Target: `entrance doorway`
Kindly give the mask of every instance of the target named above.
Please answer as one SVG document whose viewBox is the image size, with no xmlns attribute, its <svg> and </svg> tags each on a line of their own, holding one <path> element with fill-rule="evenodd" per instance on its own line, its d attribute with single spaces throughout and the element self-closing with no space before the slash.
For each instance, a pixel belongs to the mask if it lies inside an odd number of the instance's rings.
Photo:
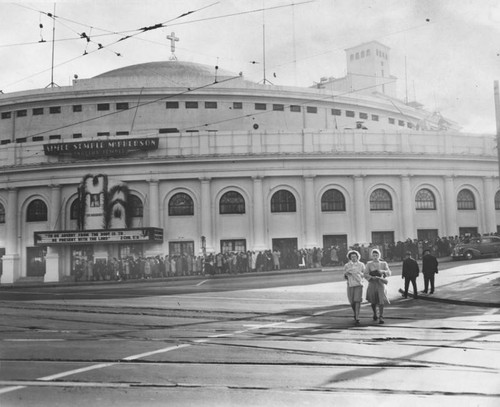
<svg viewBox="0 0 500 407">
<path fill-rule="evenodd" d="M 27 277 L 43 277 L 46 272 L 46 267 L 45 258 L 47 251 L 47 247 L 43 246 L 35 247 L 26 247 L 27 271 Z"/>
<path fill-rule="evenodd" d="M 460 227 L 459 230 L 459 235 L 468 237 L 470 236 L 474 236 L 478 234 L 478 228 L 476 227 Z"/>
<path fill-rule="evenodd" d="M 278 238 L 276 239 L 272 239 L 272 246 L 273 250 L 279 250 L 281 254 L 280 259 L 281 269 L 287 269 L 298 268 L 298 258 L 296 253 L 298 246 L 298 238 Z"/>
<path fill-rule="evenodd" d="M 417 229 L 417 236 L 418 240 L 423 241 L 427 241 L 432 242 L 436 240 L 438 236 L 438 230 L 436 229 Z"/>
<path fill-rule="evenodd" d="M 323 256 L 322 261 L 324 266 L 335 266 L 343 263 L 347 254 L 348 249 L 347 240 L 347 235 L 323 235 Z"/>
<path fill-rule="evenodd" d="M 71 246 L 71 266 L 70 275 L 75 277 L 76 281 L 83 279 L 86 272 L 86 270 L 88 274 L 88 262 L 93 263 L 93 246 L 89 245 L 81 246 Z"/>
<path fill-rule="evenodd" d="M 5 248 L 0 248 L 0 275 L 4 274 L 3 273 L 3 263 L 2 258 L 5 254 L 6 251 Z"/>
</svg>

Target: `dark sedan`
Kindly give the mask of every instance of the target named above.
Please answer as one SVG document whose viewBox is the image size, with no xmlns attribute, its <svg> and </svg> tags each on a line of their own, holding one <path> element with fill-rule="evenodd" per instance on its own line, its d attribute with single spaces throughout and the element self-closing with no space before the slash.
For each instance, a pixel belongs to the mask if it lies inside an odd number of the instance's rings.
<svg viewBox="0 0 500 407">
<path fill-rule="evenodd" d="M 487 256 L 500 256 L 500 237 L 494 236 L 485 236 L 481 237 L 476 237 L 466 238 L 456 245 L 451 255 L 454 260 L 459 259 L 465 259 L 469 260 L 475 258 Z"/>
</svg>

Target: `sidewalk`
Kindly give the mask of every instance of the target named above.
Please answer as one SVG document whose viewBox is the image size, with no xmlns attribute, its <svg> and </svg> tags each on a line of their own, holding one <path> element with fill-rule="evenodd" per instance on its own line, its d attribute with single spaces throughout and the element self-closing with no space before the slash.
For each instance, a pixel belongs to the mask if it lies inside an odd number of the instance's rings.
<svg viewBox="0 0 500 407">
<path fill-rule="evenodd" d="M 453 267 L 448 269 L 442 270 L 435 276 L 435 290 L 434 294 L 422 294 L 419 292 L 419 300 L 451 303 L 459 305 L 465 305 L 487 307 L 500 308 L 500 260 L 493 259 L 489 261 L 473 264 L 466 262 L 454 262 Z M 417 280 L 418 291 L 423 290 L 423 277 L 421 274 Z M 401 278 L 400 288 L 405 286 Z M 409 296 L 413 297 L 411 292 Z"/>
<path fill-rule="evenodd" d="M 452 268 L 440 270 L 436 277 L 435 294 L 419 294 L 419 300 L 450 303 L 460 305 L 500 308 L 500 260 L 493 259 L 486 262 L 477 263 L 463 262 L 453 262 Z M 204 278 L 210 279 L 229 278 L 241 278 L 259 276 L 267 276 L 283 274 L 322 272 L 342 273 L 343 266 L 331 267 L 305 269 L 293 269 L 237 274 L 225 274 L 210 276 L 183 276 L 143 280 L 115 281 L 84 281 L 78 282 L 68 281 L 49 283 L 39 282 L 7 284 L 0 286 L 0 291 L 15 288 L 53 287 L 87 285 L 122 284 L 164 283 L 170 281 L 188 280 Z M 392 277 L 388 286 L 390 298 L 396 298 L 401 297 L 400 290 L 405 286 L 400 274 Z M 417 280 L 418 291 L 423 290 L 423 277 L 421 273 Z M 402 263 L 397 261 L 389 263 L 390 269 L 399 269 Z M 440 264 L 451 262 L 450 258 L 439 258 Z M 413 298 L 411 284 L 409 297 Z"/>
</svg>

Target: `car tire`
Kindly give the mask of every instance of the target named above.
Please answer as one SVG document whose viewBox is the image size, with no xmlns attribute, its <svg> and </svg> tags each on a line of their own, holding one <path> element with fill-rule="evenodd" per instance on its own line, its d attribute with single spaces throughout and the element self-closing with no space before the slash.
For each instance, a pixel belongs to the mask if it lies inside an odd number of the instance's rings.
<svg viewBox="0 0 500 407">
<path fill-rule="evenodd" d="M 471 251 L 467 251 L 466 253 L 465 251 L 464 258 L 467 260 L 472 260 L 473 258 L 474 257 L 472 252 Z"/>
</svg>

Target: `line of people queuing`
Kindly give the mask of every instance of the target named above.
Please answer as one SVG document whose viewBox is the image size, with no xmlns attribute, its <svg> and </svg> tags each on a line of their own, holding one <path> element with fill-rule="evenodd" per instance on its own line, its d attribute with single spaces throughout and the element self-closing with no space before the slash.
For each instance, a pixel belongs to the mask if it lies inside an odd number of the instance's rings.
<svg viewBox="0 0 500 407">
<path fill-rule="evenodd" d="M 337 266 L 343 266 L 349 249 L 356 250 L 360 255 L 360 261 L 367 262 L 373 249 L 377 249 L 387 261 L 404 261 L 405 253 L 411 252 L 413 258 L 421 259 L 425 249 L 430 249 L 438 257 L 449 256 L 459 238 L 453 237 L 437 238 L 431 241 L 412 239 L 379 245 L 372 244 L 364 245 L 356 244 L 349 248 L 346 243 L 323 248 L 316 248 L 281 251 L 276 248 L 272 250 L 232 252 L 202 255 L 194 255 L 186 253 L 162 256 L 140 257 L 131 256 L 120 259 L 115 258 L 105 259 L 79 259 L 75 261 L 73 273 L 77 281 L 149 279 L 196 275 L 236 274 L 286 269 L 306 269 Z"/>
</svg>

